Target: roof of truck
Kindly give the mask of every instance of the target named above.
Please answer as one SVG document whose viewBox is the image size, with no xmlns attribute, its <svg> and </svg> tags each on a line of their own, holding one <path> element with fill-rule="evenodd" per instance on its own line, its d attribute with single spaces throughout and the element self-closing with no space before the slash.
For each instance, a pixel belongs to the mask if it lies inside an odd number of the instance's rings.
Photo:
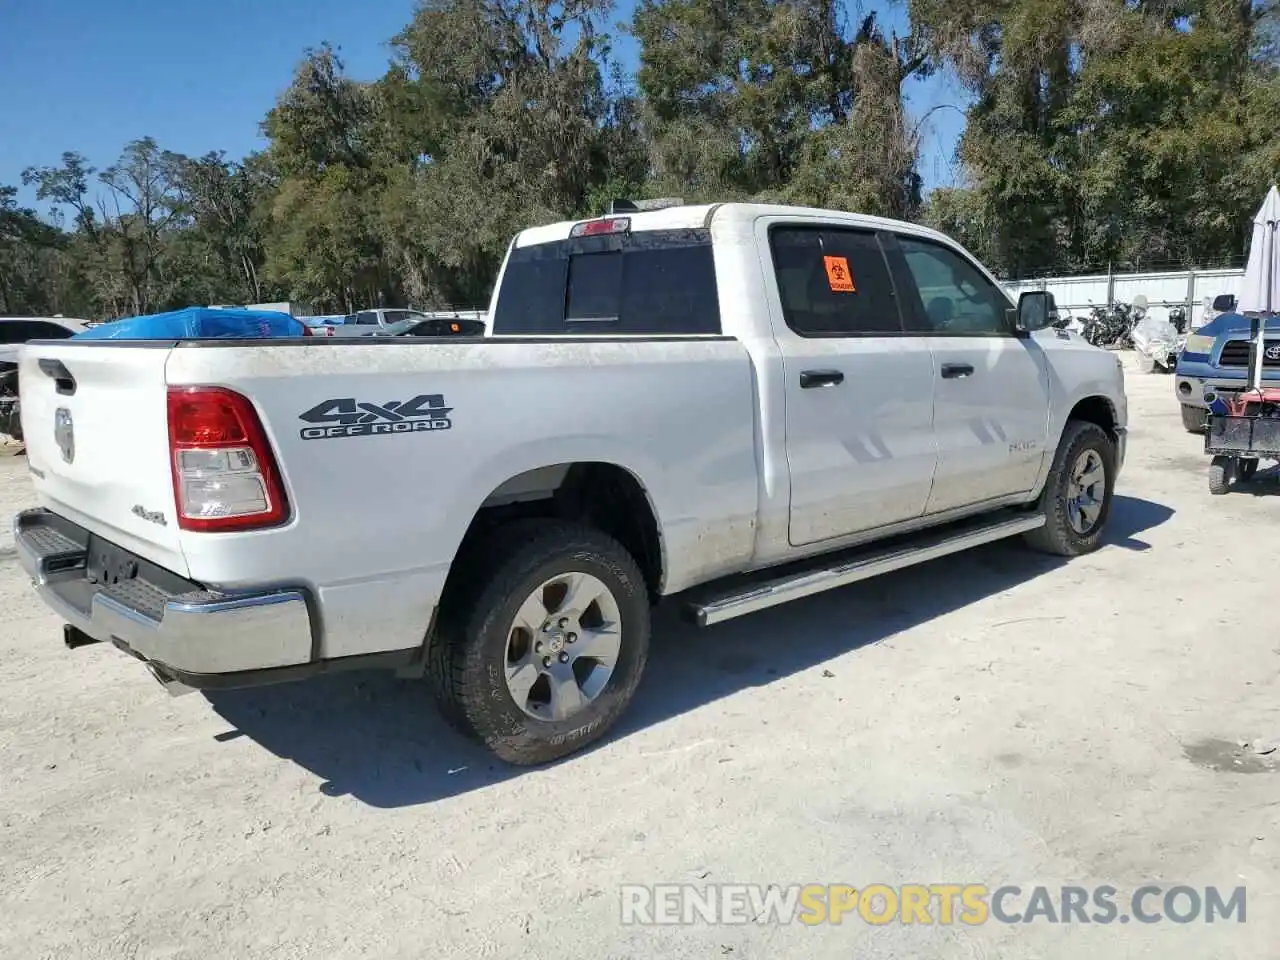
<svg viewBox="0 0 1280 960">
<path fill-rule="evenodd" d="M 920 235 L 943 238 L 942 234 L 920 225 L 891 219 L 828 209 L 748 202 L 728 202 L 724 203 L 673 206 L 655 210 L 633 212 L 622 211 L 608 216 L 629 218 L 631 231 L 690 229 L 709 226 L 713 216 L 717 223 L 727 221 L 746 224 L 765 216 L 818 218 L 829 222 L 833 220 L 855 227 L 878 229 L 906 230 Z M 522 247 L 567 239 L 572 227 L 584 220 L 570 220 L 526 229 L 516 237 L 516 246 Z"/>
</svg>

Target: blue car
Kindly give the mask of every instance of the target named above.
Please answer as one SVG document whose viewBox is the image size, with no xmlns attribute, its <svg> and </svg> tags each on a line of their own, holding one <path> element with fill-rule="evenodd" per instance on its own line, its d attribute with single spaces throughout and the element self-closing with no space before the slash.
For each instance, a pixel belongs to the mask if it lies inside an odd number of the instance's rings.
<svg viewBox="0 0 1280 960">
<path fill-rule="evenodd" d="M 1190 335 L 1177 361 L 1174 379 L 1175 394 L 1180 403 L 1184 427 L 1191 433 L 1203 432 L 1208 410 L 1205 394 L 1240 392 L 1247 385 L 1251 319 L 1236 312 L 1223 313 Z M 1266 321 L 1266 343 L 1263 362 L 1263 381 L 1267 384 L 1280 386 L 1280 316 Z"/>
</svg>

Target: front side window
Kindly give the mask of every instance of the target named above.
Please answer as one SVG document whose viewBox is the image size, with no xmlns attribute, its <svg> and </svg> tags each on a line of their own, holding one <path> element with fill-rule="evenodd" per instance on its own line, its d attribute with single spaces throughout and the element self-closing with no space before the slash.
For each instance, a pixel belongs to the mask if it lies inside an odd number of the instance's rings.
<svg viewBox="0 0 1280 960">
<path fill-rule="evenodd" d="M 963 256 L 939 243 L 899 235 L 897 243 L 919 295 L 919 323 L 926 332 L 962 335 L 993 335 L 1011 333 L 1009 314 L 1011 306 L 1004 293 Z"/>
</svg>

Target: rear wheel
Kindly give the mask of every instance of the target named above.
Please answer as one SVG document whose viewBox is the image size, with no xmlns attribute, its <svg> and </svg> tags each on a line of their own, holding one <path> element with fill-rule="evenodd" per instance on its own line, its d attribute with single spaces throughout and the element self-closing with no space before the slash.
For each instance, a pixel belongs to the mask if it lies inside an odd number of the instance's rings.
<svg viewBox="0 0 1280 960">
<path fill-rule="evenodd" d="M 1206 427 L 1207 415 L 1206 409 L 1186 404 L 1181 404 L 1181 414 L 1183 426 L 1188 432 L 1196 434 L 1203 433 Z"/>
<path fill-rule="evenodd" d="M 576 523 L 544 520 L 516 523 L 470 553 L 473 559 L 466 569 L 479 573 L 445 601 L 432 647 L 432 678 L 446 715 L 505 761 L 521 765 L 548 762 L 576 751 L 604 735 L 632 700 L 646 663 L 650 630 L 648 590 L 636 562 L 620 544 L 597 530 Z"/>
<path fill-rule="evenodd" d="M 1100 545 L 1111 504 L 1114 481 L 1115 446 L 1110 436 L 1096 424 L 1080 421 L 1069 421 L 1063 434 L 1037 507 L 1045 517 L 1045 525 L 1025 535 L 1026 543 L 1038 551 L 1061 556 L 1076 556 L 1093 551 Z"/>
</svg>

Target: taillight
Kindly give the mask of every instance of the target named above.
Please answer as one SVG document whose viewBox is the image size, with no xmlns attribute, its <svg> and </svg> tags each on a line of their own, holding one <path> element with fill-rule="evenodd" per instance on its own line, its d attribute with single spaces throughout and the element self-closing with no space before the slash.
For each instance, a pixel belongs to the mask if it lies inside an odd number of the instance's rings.
<svg viewBox="0 0 1280 960">
<path fill-rule="evenodd" d="M 203 532 L 252 529 L 280 524 L 288 517 L 288 505 L 275 461 L 257 413 L 247 398 L 229 389 L 214 387 L 171 388 L 168 393 L 169 444 L 179 528 Z"/>
</svg>

